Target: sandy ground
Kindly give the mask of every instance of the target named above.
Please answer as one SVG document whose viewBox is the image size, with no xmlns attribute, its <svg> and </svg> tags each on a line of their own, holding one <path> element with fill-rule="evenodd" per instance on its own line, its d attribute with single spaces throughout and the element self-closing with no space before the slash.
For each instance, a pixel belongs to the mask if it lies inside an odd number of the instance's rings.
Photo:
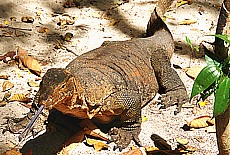
<svg viewBox="0 0 230 155">
<path fill-rule="evenodd" d="M 145 30 L 152 10 L 156 3 L 155 1 L 147 0 L 131 0 L 128 4 L 118 0 L 79 0 L 79 7 L 63 8 L 64 0 L 47 1 L 43 0 L 10 0 L 6 1 L 0 0 L 0 24 L 8 23 L 11 28 L 0 28 L 0 56 L 9 51 L 16 51 L 17 47 L 21 47 L 29 51 L 29 54 L 38 60 L 42 65 L 42 76 L 48 68 L 57 67 L 64 67 L 78 55 L 96 48 L 100 46 L 104 41 L 125 40 L 135 37 L 139 37 L 144 36 Z M 206 1 L 208 0 L 194 0 L 191 5 L 184 5 L 177 8 L 174 4 L 166 14 L 166 23 L 171 31 L 175 41 L 176 49 L 172 59 L 172 64 L 177 65 L 183 68 L 199 65 L 205 65 L 203 53 L 192 53 L 190 48 L 185 40 L 185 36 L 189 37 L 194 45 L 198 45 L 202 40 L 213 41 L 213 37 L 204 36 L 208 34 L 214 34 L 219 12 L 220 0 Z M 184 131 L 181 127 L 186 123 L 186 119 L 196 116 L 192 111 L 196 104 L 190 103 L 188 108 L 183 108 L 181 113 L 176 116 L 172 114 L 176 107 L 171 107 L 165 110 L 159 110 L 159 106 L 151 104 L 147 105 L 141 112 L 149 119 L 142 124 L 142 130 L 139 137 L 143 145 L 155 146 L 150 137 L 152 133 L 158 134 L 166 140 L 175 148 L 176 146 L 176 138 L 184 138 L 189 140 L 189 145 L 196 147 L 195 155 L 207 154 L 212 155 L 218 154 L 215 133 L 208 133 L 203 129 L 198 129 L 190 131 Z M 52 138 L 45 139 L 40 138 L 44 132 L 44 126 L 39 134 L 40 136 L 30 137 L 20 144 L 17 137 L 20 134 L 13 134 L 8 131 L 2 133 L 6 126 L 6 116 L 18 118 L 25 116 L 29 109 L 18 102 L 11 102 L 0 108 L 0 118 L 1 122 L 0 127 L 0 153 L 10 149 L 16 146 L 20 148 L 24 145 L 22 151 L 25 153 L 32 149 L 33 154 L 50 154 L 50 148 L 57 152 L 59 151 L 58 147 L 63 143 L 60 139 L 66 136 L 59 134 L 47 136 Z M 10 90 L 10 94 L 21 93 L 29 94 L 32 99 L 39 87 L 29 87 L 27 82 L 39 78 L 26 70 L 20 70 L 17 65 L 0 62 L 0 75 L 6 74 L 10 76 L 9 79 L 15 86 Z M 74 154 L 120 154 L 120 152 L 112 150 L 112 143 L 110 149 L 99 152 L 95 152 L 93 147 L 88 146 L 84 143 L 79 143 L 71 152 Z M 189 94 L 191 93 L 193 80 L 187 76 L 182 69 L 176 69 L 185 84 Z M 30 16 L 34 18 L 34 23 L 24 23 L 20 21 L 22 16 Z M 186 19 L 196 20 L 196 23 L 189 25 L 180 25 L 179 22 Z M 63 36 L 68 32 L 72 33 L 73 37 L 70 42 L 62 41 Z M 73 25 L 57 25 L 61 21 L 66 19 L 75 21 Z M 212 116 L 212 99 L 211 104 L 201 108 Z M 60 42 L 65 46 L 61 49 L 56 49 L 55 46 Z M 42 33 L 38 32 L 43 27 L 47 28 L 48 32 Z M 0 99 L 3 99 L 5 92 L 0 91 Z M 10 17 L 16 17 L 16 21 L 11 21 Z M 0 78 L 0 86 L 5 81 Z"/>
</svg>

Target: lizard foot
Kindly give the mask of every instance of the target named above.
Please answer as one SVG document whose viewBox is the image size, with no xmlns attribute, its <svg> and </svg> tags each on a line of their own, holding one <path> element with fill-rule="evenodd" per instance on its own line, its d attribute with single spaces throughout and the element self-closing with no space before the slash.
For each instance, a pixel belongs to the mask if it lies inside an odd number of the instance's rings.
<svg viewBox="0 0 230 155">
<path fill-rule="evenodd" d="M 123 151 L 121 150 L 125 148 L 130 144 L 131 140 L 134 140 L 137 145 L 140 146 L 141 146 L 140 141 L 138 137 L 139 133 L 140 133 L 140 129 L 139 128 L 132 130 L 128 131 L 122 128 L 118 128 L 114 127 L 115 128 L 111 128 L 109 132 L 110 137 L 109 142 L 114 142 L 116 143 L 116 147 L 115 145 L 114 150 L 119 149 L 119 151 Z"/>
<path fill-rule="evenodd" d="M 189 99 L 187 93 L 185 89 L 177 89 L 179 90 L 170 91 L 165 94 L 162 94 L 161 97 L 162 104 L 164 105 L 164 108 L 166 108 L 177 103 L 178 107 L 177 105 L 177 111 L 176 109 L 175 114 L 179 113 L 181 111 L 182 105 L 188 101 Z"/>
</svg>

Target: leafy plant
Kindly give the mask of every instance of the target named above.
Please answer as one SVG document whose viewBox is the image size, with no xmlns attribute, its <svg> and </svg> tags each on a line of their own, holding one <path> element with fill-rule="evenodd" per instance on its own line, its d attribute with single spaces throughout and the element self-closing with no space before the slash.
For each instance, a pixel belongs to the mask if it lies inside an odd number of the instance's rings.
<svg viewBox="0 0 230 155">
<path fill-rule="evenodd" d="M 197 46 L 193 47 L 193 46 L 190 39 L 186 36 L 186 41 L 190 46 L 193 52 L 195 50 L 197 52 L 199 52 L 199 46 Z"/>
<path fill-rule="evenodd" d="M 199 94 L 200 94 L 202 100 L 204 100 L 213 93 L 215 98 L 214 103 L 214 113 L 213 111 L 214 117 L 215 117 L 222 114 L 227 108 L 229 104 L 230 98 L 230 56 L 229 56 L 224 60 L 222 62 L 218 62 L 211 58 L 206 55 L 205 57 L 207 65 L 207 66 L 202 69 L 195 80 L 193 85 L 192 92 L 190 97 L 190 101 L 195 96 Z M 213 35 L 223 40 L 227 43 L 229 48 L 230 42 L 230 36 L 225 34 L 226 35 Z M 190 40 L 186 37 L 186 40 L 191 47 L 192 49 L 193 47 Z"/>
</svg>

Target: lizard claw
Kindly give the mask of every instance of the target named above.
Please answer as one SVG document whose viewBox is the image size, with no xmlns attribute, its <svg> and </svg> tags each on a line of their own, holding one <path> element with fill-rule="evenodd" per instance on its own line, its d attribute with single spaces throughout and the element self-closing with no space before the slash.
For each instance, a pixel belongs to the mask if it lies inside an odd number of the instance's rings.
<svg viewBox="0 0 230 155">
<path fill-rule="evenodd" d="M 179 113 L 181 111 L 182 105 L 188 101 L 188 97 L 186 91 L 187 90 L 181 89 L 177 89 L 179 90 L 171 91 L 167 92 L 166 94 L 162 94 L 161 97 L 162 104 L 164 105 L 164 108 L 166 108 L 172 105 L 175 105 L 177 102 L 177 108 L 175 112 L 174 110 L 174 113 L 175 115 Z"/>
<path fill-rule="evenodd" d="M 115 145 L 114 150 L 119 149 L 119 151 L 121 151 L 125 148 L 130 144 L 131 140 L 134 140 L 137 145 L 140 146 L 141 146 L 140 141 L 138 137 L 137 131 L 138 133 L 139 129 L 135 129 L 130 131 L 128 131 L 122 128 L 118 128 L 114 127 L 115 128 L 111 128 L 109 132 L 110 138 L 107 142 L 115 142 L 116 146 Z"/>
</svg>

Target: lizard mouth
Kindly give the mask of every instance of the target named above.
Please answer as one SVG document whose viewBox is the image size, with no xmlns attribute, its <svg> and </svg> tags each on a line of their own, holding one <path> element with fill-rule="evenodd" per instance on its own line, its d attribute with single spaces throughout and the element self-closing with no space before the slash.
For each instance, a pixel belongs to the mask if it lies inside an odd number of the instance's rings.
<svg viewBox="0 0 230 155">
<path fill-rule="evenodd" d="M 60 104 L 68 105 L 70 103 L 76 88 L 75 89 L 74 81 L 74 77 L 70 77 L 65 81 L 61 83 L 48 95 L 41 94 L 40 98 L 40 102 L 38 102 L 42 105 L 45 105 L 46 108 L 50 110 L 51 109 Z M 45 97 L 46 95 L 46 99 Z"/>
</svg>

